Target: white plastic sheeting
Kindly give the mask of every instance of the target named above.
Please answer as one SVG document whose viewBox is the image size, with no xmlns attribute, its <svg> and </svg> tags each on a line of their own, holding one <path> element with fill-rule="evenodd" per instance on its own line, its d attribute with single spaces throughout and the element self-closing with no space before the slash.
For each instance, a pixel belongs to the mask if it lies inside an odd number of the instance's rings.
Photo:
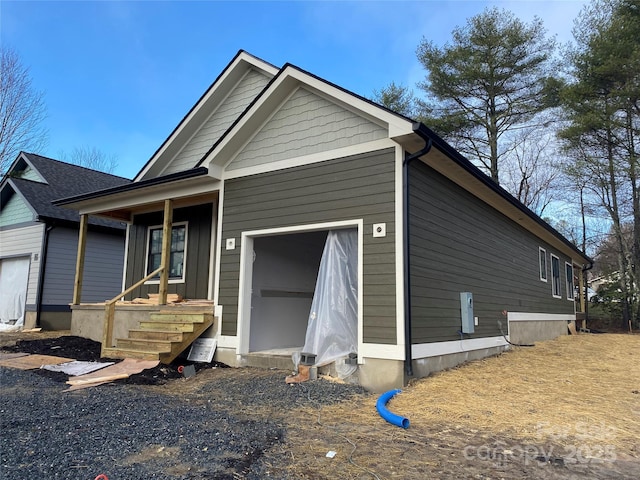
<svg viewBox="0 0 640 480">
<path fill-rule="evenodd" d="M 357 353 L 358 272 L 358 248 L 357 229 L 329 231 L 320 265 L 306 333 L 305 343 L 302 352 L 316 354 L 316 366 L 326 365 L 339 359 L 348 357 L 349 353 Z M 356 366 L 336 362 L 336 370 L 341 379 L 349 376 L 356 370 Z M 292 358 L 297 367 L 300 360 L 300 353 L 295 353 Z"/>
<path fill-rule="evenodd" d="M 4 259 L 0 261 L 0 331 L 12 331 L 21 330 L 24 324 L 24 319 L 30 259 L 28 258 L 14 258 Z"/>
</svg>

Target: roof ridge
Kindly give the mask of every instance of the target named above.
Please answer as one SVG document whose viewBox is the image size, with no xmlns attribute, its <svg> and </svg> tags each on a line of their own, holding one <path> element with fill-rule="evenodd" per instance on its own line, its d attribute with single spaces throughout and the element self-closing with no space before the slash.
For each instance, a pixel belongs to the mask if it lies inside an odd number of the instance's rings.
<svg viewBox="0 0 640 480">
<path fill-rule="evenodd" d="M 75 168 L 81 169 L 85 170 L 89 172 L 96 173 L 109 176 L 115 178 L 131 181 L 131 179 L 118 175 L 117 175 L 81 165 L 61 160 L 30 152 L 21 152 L 28 156 L 33 156 L 38 157 L 45 160 L 58 163 Z"/>
</svg>

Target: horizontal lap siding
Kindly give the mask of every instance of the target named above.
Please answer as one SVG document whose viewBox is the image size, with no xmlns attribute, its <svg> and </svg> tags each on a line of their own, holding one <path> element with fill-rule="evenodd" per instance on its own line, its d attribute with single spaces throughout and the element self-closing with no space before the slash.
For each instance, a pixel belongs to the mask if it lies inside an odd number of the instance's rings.
<svg viewBox="0 0 640 480">
<path fill-rule="evenodd" d="M 542 247 L 561 258 L 561 285 L 565 285 L 564 262 L 569 260 L 538 239 L 523 228 L 424 164 L 417 162 L 411 165 L 410 180 L 412 331 L 413 343 L 422 343 L 460 339 L 461 324 L 459 292 L 472 292 L 474 297 L 474 315 L 480 318 L 472 338 L 500 335 L 499 320 L 505 333 L 507 329 L 506 318 L 501 314 L 503 310 L 512 311 L 567 314 L 573 312 L 573 302 L 567 301 L 565 291 L 561 300 L 552 297 L 550 280 L 546 283 L 539 280 L 538 248 Z"/>
<path fill-rule="evenodd" d="M 26 301 L 27 305 L 35 305 L 37 296 L 38 282 L 40 267 L 40 254 L 45 224 L 39 223 L 29 226 L 4 230 L 0 230 L 0 259 L 13 257 L 24 256 L 31 258 Z M 33 257 L 37 254 L 37 260 Z"/>
<path fill-rule="evenodd" d="M 121 291 L 122 277 L 122 268 L 124 252 L 124 234 L 108 234 L 90 231 L 87 234 L 81 301 L 86 303 L 91 302 L 102 302 L 115 296 Z M 43 300 L 43 305 L 65 305 L 71 303 L 74 285 L 78 238 L 78 230 L 59 227 L 55 227 L 50 233 L 47 254 L 47 265 L 45 273 Z"/>
<path fill-rule="evenodd" d="M 232 123 L 269 82 L 269 78 L 257 71 L 252 69 L 245 76 L 211 116 L 185 146 L 163 173 L 168 174 L 192 168 L 222 135 Z"/>
<path fill-rule="evenodd" d="M 22 198 L 15 193 L 2 208 L 0 212 L 0 227 L 3 227 L 28 222 L 34 221 L 34 214 Z"/>
<path fill-rule="evenodd" d="M 395 265 L 395 236 L 394 149 L 388 149 L 383 151 L 339 159 L 226 181 L 224 196 L 223 241 L 228 238 L 236 238 L 236 250 L 221 250 L 219 304 L 223 306 L 223 335 L 236 335 L 240 252 L 239 243 L 242 232 L 254 230 L 357 219 L 363 219 L 364 226 L 363 267 L 363 284 L 364 342 L 396 344 Z M 386 223 L 387 237 L 372 238 L 372 223 Z"/>
<path fill-rule="evenodd" d="M 169 283 L 168 288 L 168 293 L 177 293 L 185 298 L 194 299 L 206 299 L 208 295 L 209 267 L 211 234 L 212 210 L 212 204 L 194 206 L 175 209 L 173 215 L 173 223 L 188 221 L 185 278 L 185 283 Z M 146 276 L 145 268 L 146 262 L 148 235 L 148 226 L 160 226 L 163 221 L 163 212 L 158 212 L 134 216 L 134 224 L 130 226 L 126 282 L 127 287 L 137 282 Z M 158 293 L 158 284 L 148 284 L 135 289 L 126 299 L 141 297 L 146 298 L 148 293 Z"/>
</svg>

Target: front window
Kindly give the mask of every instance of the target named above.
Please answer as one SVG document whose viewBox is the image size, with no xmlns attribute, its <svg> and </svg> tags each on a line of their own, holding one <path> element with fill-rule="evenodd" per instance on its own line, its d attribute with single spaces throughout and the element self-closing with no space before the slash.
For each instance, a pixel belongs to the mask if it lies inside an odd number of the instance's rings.
<svg viewBox="0 0 640 480">
<path fill-rule="evenodd" d="M 169 280 L 184 280 L 184 270 L 186 255 L 186 246 L 187 226 L 185 222 L 181 224 L 173 224 L 171 234 L 171 239 L 169 261 Z M 162 227 L 150 227 L 148 238 L 147 275 L 159 268 L 161 264 L 163 231 Z"/>
<path fill-rule="evenodd" d="M 552 273 L 552 296 L 559 298 L 561 297 L 560 276 L 560 267 L 559 258 L 552 254 L 551 253 Z"/>
</svg>

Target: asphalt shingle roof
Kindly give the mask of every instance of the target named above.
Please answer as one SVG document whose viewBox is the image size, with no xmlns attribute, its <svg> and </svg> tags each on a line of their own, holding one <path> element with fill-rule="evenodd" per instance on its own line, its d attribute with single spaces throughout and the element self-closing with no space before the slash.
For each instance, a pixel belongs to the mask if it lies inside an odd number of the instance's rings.
<svg viewBox="0 0 640 480">
<path fill-rule="evenodd" d="M 79 222 L 79 215 L 77 211 L 52 205 L 53 200 L 64 198 L 131 183 L 131 180 L 113 175 L 30 153 L 22 153 L 47 182 L 46 184 L 26 179 L 13 177 L 12 182 L 40 217 L 70 221 Z M 109 227 L 122 228 L 121 223 L 102 219 L 95 217 L 89 217 L 89 224 Z"/>
</svg>

